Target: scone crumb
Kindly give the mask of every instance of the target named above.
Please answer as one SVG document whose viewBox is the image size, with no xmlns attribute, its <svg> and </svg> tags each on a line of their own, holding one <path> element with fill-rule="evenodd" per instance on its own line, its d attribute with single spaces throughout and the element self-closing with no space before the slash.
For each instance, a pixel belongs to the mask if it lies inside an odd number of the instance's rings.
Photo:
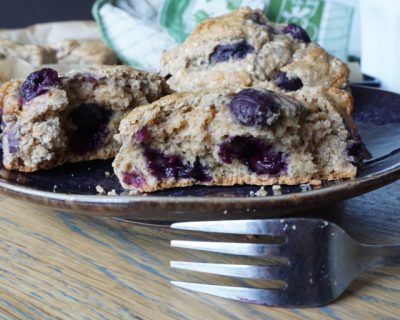
<svg viewBox="0 0 400 320">
<path fill-rule="evenodd" d="M 109 196 L 116 196 L 119 194 L 117 194 L 115 189 L 113 189 L 106 194 Z"/>
<path fill-rule="evenodd" d="M 225 210 L 224 209 L 223 214 L 227 214 L 228 212 L 228 210 Z"/>
<path fill-rule="evenodd" d="M 255 192 L 254 191 L 250 191 L 249 194 L 250 197 L 254 197 L 255 196 Z"/>
<path fill-rule="evenodd" d="M 106 192 L 104 188 L 100 185 L 96 185 L 96 190 L 98 194 L 105 194 Z"/>
<path fill-rule="evenodd" d="M 130 190 L 128 193 L 128 195 L 137 195 L 138 193 L 138 191 L 136 190 Z"/>
<path fill-rule="evenodd" d="M 258 189 L 256 193 L 255 191 L 255 196 L 259 197 L 266 196 L 268 195 L 267 191 L 265 189 L 263 185 L 259 190 Z"/>
<path fill-rule="evenodd" d="M 282 195 L 282 192 L 281 185 L 273 185 L 272 188 L 273 194 L 276 195 Z"/>
<path fill-rule="evenodd" d="M 318 179 L 314 179 L 310 181 L 309 184 L 315 186 L 320 186 L 322 183 L 322 181 Z"/>
<path fill-rule="evenodd" d="M 108 171 L 106 171 L 104 172 L 105 176 L 106 177 L 110 177 L 111 175 L 112 174 Z"/>
</svg>

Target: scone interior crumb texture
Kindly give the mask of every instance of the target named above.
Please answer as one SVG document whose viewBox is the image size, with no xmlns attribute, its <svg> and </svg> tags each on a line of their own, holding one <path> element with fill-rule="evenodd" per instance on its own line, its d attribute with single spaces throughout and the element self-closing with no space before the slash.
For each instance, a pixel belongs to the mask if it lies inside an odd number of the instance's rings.
<svg viewBox="0 0 400 320">
<path fill-rule="evenodd" d="M 353 149 L 361 150 L 360 143 L 348 128 L 340 112 L 334 107 L 327 88 L 313 88 L 313 97 L 320 97 L 301 103 L 290 97 L 259 87 L 242 89 L 235 92 L 227 90 L 178 93 L 164 97 L 148 106 L 142 106 L 132 111 L 121 123 L 118 138 L 122 146 L 113 164 L 115 172 L 124 187 L 147 192 L 163 188 L 189 186 L 194 184 L 217 185 L 252 184 L 261 185 L 306 183 L 314 180 L 348 178 L 355 177 L 359 156 L 352 154 Z"/>
<path fill-rule="evenodd" d="M 338 59 L 330 55 L 315 43 L 311 42 L 305 30 L 294 24 L 280 24 L 269 21 L 264 17 L 263 12 L 246 8 L 241 8 L 225 15 L 205 20 L 195 28 L 191 35 L 180 45 L 164 53 L 161 59 L 161 74 L 169 78 L 168 82 L 172 89 L 179 91 L 185 91 L 220 87 L 225 88 L 253 86 L 260 82 L 269 81 L 277 90 L 288 91 L 298 90 L 305 86 L 343 87 L 346 83 L 349 71 L 346 65 Z"/>
<path fill-rule="evenodd" d="M 86 68 L 78 71 L 74 71 L 60 77 L 55 70 L 45 68 L 31 74 L 25 81 L 14 80 L 4 84 L 0 90 L 0 104 L 3 110 L 2 125 L 3 162 L 6 168 L 28 172 L 42 169 L 51 168 L 67 162 L 76 162 L 97 159 L 106 159 L 114 157 L 120 145 L 113 137 L 117 132 L 119 123 L 124 116 L 135 107 L 153 102 L 170 91 L 160 76 L 137 70 L 127 66 L 104 66 Z"/>
</svg>

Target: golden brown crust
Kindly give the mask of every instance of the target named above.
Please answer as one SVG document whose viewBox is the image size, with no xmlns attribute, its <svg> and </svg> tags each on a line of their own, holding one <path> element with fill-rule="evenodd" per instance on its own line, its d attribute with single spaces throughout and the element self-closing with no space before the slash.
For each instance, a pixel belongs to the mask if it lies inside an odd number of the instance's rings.
<svg viewBox="0 0 400 320">
<path fill-rule="evenodd" d="M 58 63 L 88 64 L 89 65 L 93 64 L 98 65 L 112 65 L 117 64 L 117 58 L 115 53 L 110 49 L 106 47 L 102 41 L 98 40 L 65 40 L 50 46 L 56 51 L 56 55 Z"/>
<path fill-rule="evenodd" d="M 20 110 L 19 101 L 19 88 L 22 82 L 23 81 L 17 80 L 11 80 L 3 84 L 3 85 L 0 90 L 0 103 L 3 110 L 3 115 L 7 115 L 18 114 Z"/>
<path fill-rule="evenodd" d="M 308 183 L 312 185 L 320 185 L 322 180 L 316 179 L 310 180 L 309 176 L 295 179 L 284 176 L 275 177 L 257 176 L 244 175 L 246 176 L 231 178 L 233 177 L 220 177 L 213 179 L 212 183 L 203 182 L 198 184 L 212 186 L 217 186 L 252 185 L 262 186 L 273 185 L 295 185 Z M 163 189 L 185 187 L 196 185 L 193 180 L 187 179 L 178 180 L 170 179 L 168 180 L 160 181 L 156 184 L 143 187 L 139 192 L 152 192 Z M 320 178 L 324 180 L 330 180 L 349 179 L 354 178 L 356 169 L 346 172 L 336 173 Z"/>
<path fill-rule="evenodd" d="M 251 184 L 256 185 L 318 183 L 323 179 L 331 180 L 354 177 L 357 169 L 346 156 L 346 145 L 349 133 L 341 115 L 335 107 L 328 94 L 329 88 L 310 88 L 294 96 L 301 104 L 285 95 L 279 107 L 283 115 L 274 125 L 263 127 L 240 124 L 229 110 L 229 103 L 237 92 L 227 89 L 219 89 L 204 91 L 176 93 L 162 98 L 147 106 L 142 106 L 131 111 L 121 123 L 117 139 L 123 144 L 113 164 L 115 172 L 124 188 L 147 192 L 167 188 L 188 186 L 197 184 L 210 185 L 218 185 Z M 272 145 L 273 149 L 284 152 L 287 169 L 275 175 L 258 174 L 251 170 L 248 164 L 235 160 L 226 164 L 219 155 L 221 143 L 234 136 L 247 137 L 254 137 Z M 145 153 L 149 145 L 152 150 L 158 150 L 164 155 L 180 157 L 184 163 L 191 165 L 200 158 L 204 167 L 209 168 L 212 181 L 198 181 L 186 178 L 160 178 L 154 175 L 148 165 L 148 159 Z M 146 182 L 143 186 L 127 185 L 124 176 L 141 173 Z M 142 144 L 136 140 L 136 133 L 142 128 L 146 128 L 146 143 Z M 263 90 L 258 87 L 254 87 L 255 90 Z M 347 115 L 344 109 L 339 110 Z M 293 109 L 292 102 L 296 105 Z"/>
<path fill-rule="evenodd" d="M 349 71 L 348 67 L 340 60 L 330 55 L 315 43 L 307 43 L 295 39 L 289 34 L 282 32 L 285 25 L 274 23 L 265 19 L 262 12 L 248 8 L 241 8 L 222 16 L 208 19 L 199 24 L 185 41 L 175 48 L 164 53 L 161 59 L 161 74 L 165 76 L 170 75 L 168 82 L 173 89 L 180 91 L 200 90 L 210 88 L 230 88 L 252 86 L 264 81 L 272 82 L 279 71 L 286 72 L 289 78 L 298 77 L 302 80 L 304 86 L 318 86 L 343 88 L 347 82 Z M 244 41 L 255 49 L 251 52 L 247 52 L 243 58 L 211 63 L 210 58 L 217 46 Z"/>
</svg>

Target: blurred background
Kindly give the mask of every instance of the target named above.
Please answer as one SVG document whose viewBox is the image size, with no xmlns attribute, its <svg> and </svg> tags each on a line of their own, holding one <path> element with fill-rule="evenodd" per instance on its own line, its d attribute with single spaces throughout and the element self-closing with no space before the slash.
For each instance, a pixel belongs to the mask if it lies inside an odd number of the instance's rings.
<svg viewBox="0 0 400 320">
<path fill-rule="evenodd" d="M 28 26 L 32 24 L 43 22 L 63 21 L 74 20 L 86 20 L 93 19 L 91 12 L 91 10 L 94 0 L 13 0 L 0 0 L 0 28 L 19 28 Z"/>
</svg>

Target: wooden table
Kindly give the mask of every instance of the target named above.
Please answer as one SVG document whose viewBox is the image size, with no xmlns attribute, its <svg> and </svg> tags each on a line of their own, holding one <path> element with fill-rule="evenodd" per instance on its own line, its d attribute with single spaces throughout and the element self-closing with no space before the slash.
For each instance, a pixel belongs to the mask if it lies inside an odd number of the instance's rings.
<svg viewBox="0 0 400 320">
<path fill-rule="evenodd" d="M 187 251 L 170 248 L 169 240 L 188 238 L 193 236 L 160 227 L 148 227 L 119 222 L 109 218 L 96 218 L 52 212 L 52 210 L 0 197 L 0 319 L 183 319 L 323 319 L 398 319 L 400 315 L 400 267 L 382 269 L 367 273 L 357 279 L 340 299 L 326 307 L 311 309 L 294 309 L 290 310 L 245 304 L 201 294 L 196 294 L 173 287 L 168 283 L 171 279 L 201 281 L 202 276 L 169 270 L 169 260 L 206 261 L 229 261 L 226 257 L 219 256 L 218 260 L 210 254 Z M 369 243 L 399 243 L 400 227 L 400 181 L 380 190 L 318 210 L 312 214 L 326 217 L 344 227 L 355 239 Z M 206 278 L 215 282 L 221 278 Z"/>
</svg>

